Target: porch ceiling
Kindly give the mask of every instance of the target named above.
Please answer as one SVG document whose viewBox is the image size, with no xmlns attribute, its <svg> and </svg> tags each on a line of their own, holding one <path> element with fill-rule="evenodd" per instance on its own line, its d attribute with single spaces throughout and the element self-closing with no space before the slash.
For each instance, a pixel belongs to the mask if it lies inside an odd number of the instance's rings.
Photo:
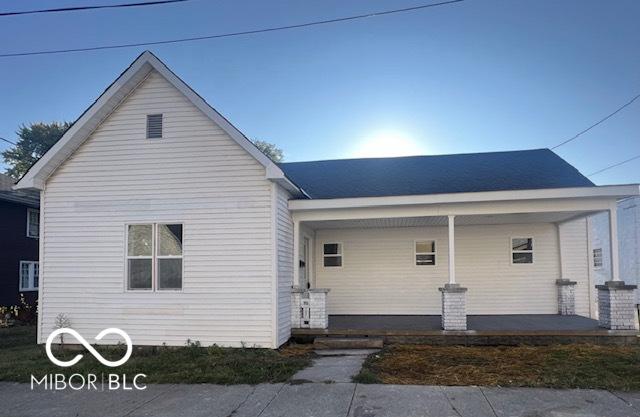
<svg viewBox="0 0 640 417">
<path fill-rule="evenodd" d="M 380 228 L 403 227 L 440 226 L 446 227 L 448 223 L 447 216 L 425 216 L 421 217 L 408 217 L 340 220 L 305 221 L 304 224 L 313 229 L 334 229 L 357 228 Z M 456 216 L 456 226 L 475 225 L 512 224 L 547 223 L 556 223 L 565 221 L 582 216 L 586 216 L 596 212 L 572 211 L 567 212 L 551 212 L 483 215 L 460 215 Z"/>
</svg>

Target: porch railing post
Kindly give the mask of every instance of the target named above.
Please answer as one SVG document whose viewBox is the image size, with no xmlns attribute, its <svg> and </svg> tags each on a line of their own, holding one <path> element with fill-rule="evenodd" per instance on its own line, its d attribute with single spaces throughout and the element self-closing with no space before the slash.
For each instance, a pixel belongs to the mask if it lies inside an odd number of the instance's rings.
<svg viewBox="0 0 640 417">
<path fill-rule="evenodd" d="M 455 284 L 456 280 L 455 275 L 455 221 L 455 215 L 448 215 L 448 257 L 449 279 L 449 284 Z"/>
</svg>

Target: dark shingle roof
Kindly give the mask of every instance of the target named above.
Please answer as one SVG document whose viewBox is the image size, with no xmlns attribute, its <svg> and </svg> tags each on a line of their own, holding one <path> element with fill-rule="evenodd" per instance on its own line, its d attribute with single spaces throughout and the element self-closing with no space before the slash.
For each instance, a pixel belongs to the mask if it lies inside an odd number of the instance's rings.
<svg viewBox="0 0 640 417">
<path fill-rule="evenodd" d="M 322 199 L 434 194 L 575 187 L 589 187 L 595 185 L 576 169 L 549 149 L 448 155 L 334 160 L 284 163 L 279 164 L 289 179 L 304 190 L 311 198 Z"/>
<path fill-rule="evenodd" d="M 28 190 L 13 190 L 12 188 L 16 181 L 11 177 L 4 174 L 0 174 L 0 200 L 13 202 L 27 205 L 31 207 L 39 207 L 40 199 L 39 192 Z"/>
</svg>

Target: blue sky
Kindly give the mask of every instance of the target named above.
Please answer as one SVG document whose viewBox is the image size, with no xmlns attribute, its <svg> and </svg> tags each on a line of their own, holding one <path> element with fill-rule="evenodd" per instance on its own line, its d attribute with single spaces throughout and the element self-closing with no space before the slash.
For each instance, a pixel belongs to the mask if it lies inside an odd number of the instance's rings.
<svg viewBox="0 0 640 417">
<path fill-rule="evenodd" d="M 640 93 L 640 2 L 633 0 L 535 0 L 468 0 L 462 3 L 400 14 L 258 35 L 149 47 L 154 53 L 249 137 L 271 141 L 283 148 L 288 161 L 388 155 L 459 153 L 552 147 L 582 130 Z M 404 0 L 301 1 L 195 0 L 174 5 L 55 14 L 0 17 L 0 53 L 78 47 L 187 37 L 285 25 L 429 3 Z M 117 50 L 28 57 L 0 58 L 0 136 L 13 140 L 21 122 L 74 120 L 145 47 Z M 585 174 L 640 153 L 640 99 L 610 120 L 556 151 Z M 640 159 L 591 178 L 599 184 L 640 182 Z M 84 4 L 89 1 L 2 2 L 1 11 Z M 100 4 L 119 3 L 123 0 L 103 0 Z M 9 145 L 0 142 L 0 151 Z"/>
</svg>

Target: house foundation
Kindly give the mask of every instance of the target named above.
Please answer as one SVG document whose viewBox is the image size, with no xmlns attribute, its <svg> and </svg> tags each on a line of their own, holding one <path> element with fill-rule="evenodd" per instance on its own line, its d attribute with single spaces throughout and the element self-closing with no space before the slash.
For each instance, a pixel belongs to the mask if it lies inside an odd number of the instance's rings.
<svg viewBox="0 0 640 417">
<path fill-rule="evenodd" d="M 635 304 L 635 297 L 636 285 L 628 285 L 623 281 L 608 281 L 603 285 L 597 285 L 598 295 L 599 326 L 612 330 L 638 330 L 638 315 Z"/>
<path fill-rule="evenodd" d="M 576 315 L 575 302 L 575 287 L 578 282 L 565 279 L 556 279 L 557 290 L 558 314 L 563 315 Z"/>
<path fill-rule="evenodd" d="M 438 289 L 442 295 L 442 328 L 445 330 L 452 330 L 463 331 L 467 330 L 466 297 L 467 288 L 462 287 L 458 284 L 445 284 L 445 286 Z"/>
</svg>

